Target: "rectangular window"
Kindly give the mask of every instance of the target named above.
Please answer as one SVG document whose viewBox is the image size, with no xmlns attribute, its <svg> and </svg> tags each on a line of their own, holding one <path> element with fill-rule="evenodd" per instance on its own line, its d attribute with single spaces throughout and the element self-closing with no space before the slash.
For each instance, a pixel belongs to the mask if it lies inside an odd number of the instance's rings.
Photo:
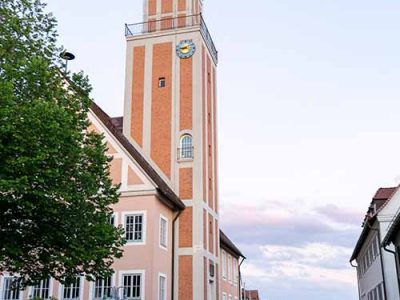
<svg viewBox="0 0 400 300">
<path fill-rule="evenodd" d="M 227 296 L 224 292 L 223 295 L 223 300 L 227 300 Z"/>
<path fill-rule="evenodd" d="M 42 280 L 36 285 L 32 287 L 32 297 L 34 297 L 44 299 L 49 299 L 50 297 L 50 278 L 49 278 Z"/>
<path fill-rule="evenodd" d="M 222 275 L 223 279 L 226 279 L 226 252 L 224 251 L 222 251 Z"/>
<path fill-rule="evenodd" d="M 166 81 L 165 77 L 161 77 L 160 76 L 159 81 L 158 87 L 161 88 L 165 87 L 166 85 Z"/>
<path fill-rule="evenodd" d="M 16 281 L 16 278 L 14 277 L 5 277 L 3 283 L 3 287 L 2 300 L 18 300 L 20 297 L 20 290 L 19 285 Z"/>
<path fill-rule="evenodd" d="M 116 226 L 115 225 L 115 215 L 114 214 L 110 216 L 109 221 L 110 225 Z"/>
<path fill-rule="evenodd" d="M 69 285 L 64 285 L 63 287 L 62 300 L 75 300 L 80 298 L 80 296 L 81 290 L 80 292 L 81 286 L 81 279 L 82 278 L 78 277 Z"/>
<path fill-rule="evenodd" d="M 229 295 L 229 300 L 232 300 L 232 295 Z"/>
<path fill-rule="evenodd" d="M 238 268 L 237 261 L 234 257 L 233 259 L 233 274 L 234 284 L 237 285 L 238 281 Z"/>
<path fill-rule="evenodd" d="M 133 300 L 140 300 L 141 298 L 141 274 L 124 274 L 123 277 L 124 298 L 124 299 Z"/>
<path fill-rule="evenodd" d="M 161 216 L 160 219 L 160 246 L 167 248 L 167 243 L 168 227 L 168 223 L 167 219 Z"/>
<path fill-rule="evenodd" d="M 143 225 L 144 218 L 143 214 L 139 214 L 135 215 L 127 215 L 125 218 L 125 237 L 128 242 L 142 242 L 143 240 L 143 231 L 144 223 Z"/>
<path fill-rule="evenodd" d="M 232 259 L 230 255 L 228 255 L 228 281 L 231 282 L 232 282 Z"/>
<path fill-rule="evenodd" d="M 102 299 L 111 298 L 112 294 L 112 277 L 108 277 L 104 278 L 97 278 L 94 284 L 94 299 Z"/>
<path fill-rule="evenodd" d="M 159 300 L 165 300 L 167 299 L 166 295 L 166 277 L 162 275 L 160 275 L 159 278 Z"/>
</svg>

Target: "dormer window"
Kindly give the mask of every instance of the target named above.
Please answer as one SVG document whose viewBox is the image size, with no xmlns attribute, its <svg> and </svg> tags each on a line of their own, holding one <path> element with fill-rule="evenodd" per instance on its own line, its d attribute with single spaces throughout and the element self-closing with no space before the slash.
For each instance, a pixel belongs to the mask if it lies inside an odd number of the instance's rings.
<svg viewBox="0 0 400 300">
<path fill-rule="evenodd" d="M 192 159 L 193 157 L 193 151 L 192 136 L 188 134 L 186 134 L 182 136 L 180 142 L 179 155 L 179 159 Z"/>
</svg>

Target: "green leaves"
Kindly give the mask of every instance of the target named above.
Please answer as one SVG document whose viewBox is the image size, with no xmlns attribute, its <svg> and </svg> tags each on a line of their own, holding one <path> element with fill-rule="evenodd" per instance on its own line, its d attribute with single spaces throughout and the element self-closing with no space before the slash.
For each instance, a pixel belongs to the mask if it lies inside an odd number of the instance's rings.
<svg viewBox="0 0 400 300">
<path fill-rule="evenodd" d="M 31 284 L 50 276 L 62 281 L 72 278 L 77 275 L 84 275 L 90 278 L 110 275 L 114 257 L 121 257 L 123 244 L 122 229 L 113 227 L 108 221 L 112 211 L 109 207 L 119 201 L 118 187 L 112 185 L 109 175 L 109 159 L 105 154 L 106 146 L 101 135 L 85 132 L 88 125 L 87 115 L 91 104 L 89 96 L 91 88 L 87 78 L 81 73 L 72 75 L 69 80 L 60 72 L 58 55 L 61 50 L 56 44 L 55 18 L 44 12 L 44 6 L 40 1 L 28 0 L 2 0 L 0 4 L 0 122 L 0 221 L 0 272 L 20 273 L 22 285 Z"/>
</svg>

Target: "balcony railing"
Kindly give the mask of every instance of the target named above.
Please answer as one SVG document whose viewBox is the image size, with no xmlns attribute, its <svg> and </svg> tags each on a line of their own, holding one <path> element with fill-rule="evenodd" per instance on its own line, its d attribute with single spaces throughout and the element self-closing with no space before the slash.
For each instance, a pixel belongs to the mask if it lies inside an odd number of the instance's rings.
<svg viewBox="0 0 400 300">
<path fill-rule="evenodd" d="M 176 30 L 184 28 L 199 27 L 202 36 L 215 63 L 217 64 L 218 60 L 218 52 L 213 41 L 206 24 L 201 14 L 196 14 L 198 15 L 183 16 L 171 18 L 166 18 L 158 20 L 151 20 L 146 22 L 131 24 L 125 24 L 125 34 L 127 37 L 132 36 L 137 36 L 143 34 L 164 31 Z"/>
</svg>

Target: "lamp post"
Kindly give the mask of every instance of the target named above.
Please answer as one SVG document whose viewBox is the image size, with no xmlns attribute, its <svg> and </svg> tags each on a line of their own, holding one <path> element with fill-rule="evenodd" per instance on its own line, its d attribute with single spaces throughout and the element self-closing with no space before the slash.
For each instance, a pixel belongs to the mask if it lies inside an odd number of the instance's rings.
<svg viewBox="0 0 400 300">
<path fill-rule="evenodd" d="M 64 59 L 65 61 L 65 73 L 67 73 L 68 65 L 68 61 L 73 60 L 75 59 L 75 55 L 69 52 L 65 51 L 64 51 L 60 53 L 60 58 Z"/>
</svg>

